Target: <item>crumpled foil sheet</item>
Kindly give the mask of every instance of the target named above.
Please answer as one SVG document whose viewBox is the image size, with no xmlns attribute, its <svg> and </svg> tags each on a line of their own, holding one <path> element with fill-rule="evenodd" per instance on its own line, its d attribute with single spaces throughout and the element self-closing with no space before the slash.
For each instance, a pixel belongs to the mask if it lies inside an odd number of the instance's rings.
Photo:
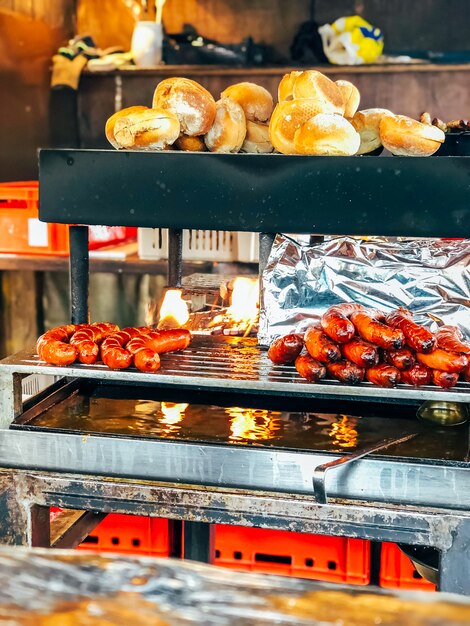
<svg viewBox="0 0 470 626">
<path fill-rule="evenodd" d="M 413 311 L 416 321 L 434 330 L 442 323 L 456 325 L 470 338 L 470 241 L 412 240 L 363 240 L 347 237 L 339 237 L 311 246 L 303 244 L 285 235 L 277 235 L 267 265 L 262 277 L 263 297 L 258 338 L 261 345 L 269 345 L 275 338 L 293 332 L 302 332 L 315 321 L 332 305 L 344 302 L 352 302 L 379 309 L 386 312 L 401 306 Z"/>
<path fill-rule="evenodd" d="M 442 594 L 390 592 L 374 589 L 366 590 L 338 585 L 226 570 L 210 566 L 174 560 L 93 555 L 68 551 L 16 548 L 0 548 L 0 624 L 11 626 L 146 626 L 187 626 L 197 624 L 208 626 L 306 625 L 329 626 L 374 626 L 382 622 L 392 623 L 396 626 L 408 626 L 412 614 L 414 626 L 463 626 L 470 622 L 470 601 L 457 595 Z"/>
</svg>

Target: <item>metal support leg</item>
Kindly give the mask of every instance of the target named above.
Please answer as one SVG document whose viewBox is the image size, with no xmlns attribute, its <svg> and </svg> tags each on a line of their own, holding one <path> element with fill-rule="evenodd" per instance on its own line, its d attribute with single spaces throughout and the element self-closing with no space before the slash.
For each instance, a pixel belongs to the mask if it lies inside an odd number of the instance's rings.
<svg viewBox="0 0 470 626">
<path fill-rule="evenodd" d="M 71 320 L 72 324 L 87 323 L 89 320 L 88 296 L 89 288 L 89 264 L 88 241 L 88 226 L 72 226 L 69 228 L 70 240 L 70 278 L 71 300 Z"/>
<path fill-rule="evenodd" d="M 215 527 L 210 524 L 202 522 L 188 522 L 184 521 L 184 559 L 208 563 L 212 563 L 215 552 L 214 546 L 215 532 Z"/>
<path fill-rule="evenodd" d="M 448 549 L 441 552 L 439 571 L 439 583 L 438 587 L 440 591 L 451 592 L 469 596 L 470 594 L 470 519 L 460 520 L 459 527 L 452 531 L 452 544 Z"/>
<path fill-rule="evenodd" d="M 171 287 L 181 287 L 182 283 L 183 265 L 182 255 L 183 235 L 183 229 L 169 229 L 168 237 L 169 237 L 168 243 L 169 247 L 168 254 L 168 285 Z"/>
</svg>

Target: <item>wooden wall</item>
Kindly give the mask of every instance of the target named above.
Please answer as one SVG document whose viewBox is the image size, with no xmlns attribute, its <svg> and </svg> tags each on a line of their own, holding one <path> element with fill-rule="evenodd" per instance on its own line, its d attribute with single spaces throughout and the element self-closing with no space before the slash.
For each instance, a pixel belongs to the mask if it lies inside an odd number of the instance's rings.
<svg viewBox="0 0 470 626">
<path fill-rule="evenodd" d="M 49 83 L 51 56 L 62 43 L 66 42 L 73 32 L 73 0 L 0 0 L 0 114 L 2 134 L 0 152 L 0 180 L 17 180 L 37 177 L 37 148 L 47 144 Z"/>
</svg>

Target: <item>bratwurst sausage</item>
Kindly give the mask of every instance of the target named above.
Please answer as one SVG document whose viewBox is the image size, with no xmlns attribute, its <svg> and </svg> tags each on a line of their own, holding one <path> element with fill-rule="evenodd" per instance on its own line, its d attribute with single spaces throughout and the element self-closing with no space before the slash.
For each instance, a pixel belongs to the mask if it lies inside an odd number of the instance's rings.
<svg viewBox="0 0 470 626">
<path fill-rule="evenodd" d="M 304 342 L 301 336 L 297 334 L 289 334 L 274 340 L 268 351 L 268 356 L 274 364 L 288 364 L 294 362 L 301 352 L 304 345 Z"/>
<path fill-rule="evenodd" d="M 460 330 L 454 326 L 441 326 L 436 333 L 437 347 L 448 351 L 466 354 L 470 354 L 470 345 L 461 341 L 463 336 Z"/>
<path fill-rule="evenodd" d="M 414 386 L 418 386 L 429 385 L 432 379 L 432 370 L 420 363 L 417 363 L 407 370 L 401 371 L 401 382 Z"/>
<path fill-rule="evenodd" d="M 382 387 L 388 387 L 388 388 L 396 386 L 400 381 L 400 371 L 396 367 L 385 364 L 380 364 L 370 368 L 366 372 L 366 377 L 368 381 L 375 385 Z"/>
<path fill-rule="evenodd" d="M 438 348 L 429 354 L 425 354 L 417 353 L 417 360 L 421 363 L 432 369 L 452 373 L 459 373 L 465 369 L 468 364 L 468 360 L 466 356 L 461 354 L 444 350 Z"/>
<path fill-rule="evenodd" d="M 341 346 L 343 355 L 346 359 L 361 367 L 370 367 L 379 363 L 379 353 L 377 347 L 359 338 L 354 338 L 349 342 Z"/>
<path fill-rule="evenodd" d="M 391 328 L 377 319 L 379 315 L 376 311 L 367 312 L 352 313 L 351 320 L 356 328 L 359 335 L 368 342 L 375 344 L 382 348 L 390 350 L 395 349 L 400 349 L 404 346 L 405 338 L 401 330 Z"/>
<path fill-rule="evenodd" d="M 295 361 L 295 366 L 298 372 L 302 377 L 311 382 L 317 382 L 322 379 L 326 376 L 326 367 L 311 357 L 311 356 L 307 354 L 298 356 Z"/>
<path fill-rule="evenodd" d="M 360 305 L 355 304 L 343 303 L 329 308 L 321 318 L 321 325 L 323 330 L 330 338 L 339 343 L 345 343 L 350 341 L 355 335 L 355 328 L 352 322 L 348 319 L 354 312 L 358 312 L 364 308 Z"/>
<path fill-rule="evenodd" d="M 415 323 L 413 320 L 411 312 L 403 308 L 399 309 L 388 314 L 386 318 L 387 323 L 393 328 L 400 329 L 403 333 L 408 346 L 421 353 L 428 353 L 432 351 L 436 344 L 436 339 L 432 333 L 426 328 Z"/>
<path fill-rule="evenodd" d="M 341 358 L 341 352 L 339 346 L 335 343 L 318 327 L 312 326 L 306 331 L 304 339 L 306 348 L 310 356 L 321 363 L 325 363 L 339 361 Z"/>
<path fill-rule="evenodd" d="M 333 363 L 331 362 L 326 364 L 328 374 L 337 380 L 349 384 L 357 384 L 363 381 L 365 370 L 357 365 L 345 360 Z"/>
</svg>

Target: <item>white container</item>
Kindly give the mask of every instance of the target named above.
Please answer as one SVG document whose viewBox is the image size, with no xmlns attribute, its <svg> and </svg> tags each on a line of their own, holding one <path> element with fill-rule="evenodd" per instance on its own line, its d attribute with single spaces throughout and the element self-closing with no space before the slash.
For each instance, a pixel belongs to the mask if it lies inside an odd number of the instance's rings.
<svg viewBox="0 0 470 626">
<path fill-rule="evenodd" d="M 246 262 L 258 262 L 258 233 L 244 233 L 225 231 L 203 230 L 183 230 L 183 260 L 191 261 Z M 164 260 L 168 258 L 168 229 L 161 229 L 138 228 L 138 254 L 141 259 L 152 260 Z"/>
<path fill-rule="evenodd" d="M 36 395 L 54 383 L 62 377 L 58 376 L 53 376 L 41 374 L 32 374 L 21 380 L 22 388 L 22 402 Z"/>
<path fill-rule="evenodd" d="M 153 21 L 138 21 L 135 25 L 132 37 L 131 50 L 135 64 L 142 67 L 152 67 L 162 63 L 163 26 Z"/>
</svg>

